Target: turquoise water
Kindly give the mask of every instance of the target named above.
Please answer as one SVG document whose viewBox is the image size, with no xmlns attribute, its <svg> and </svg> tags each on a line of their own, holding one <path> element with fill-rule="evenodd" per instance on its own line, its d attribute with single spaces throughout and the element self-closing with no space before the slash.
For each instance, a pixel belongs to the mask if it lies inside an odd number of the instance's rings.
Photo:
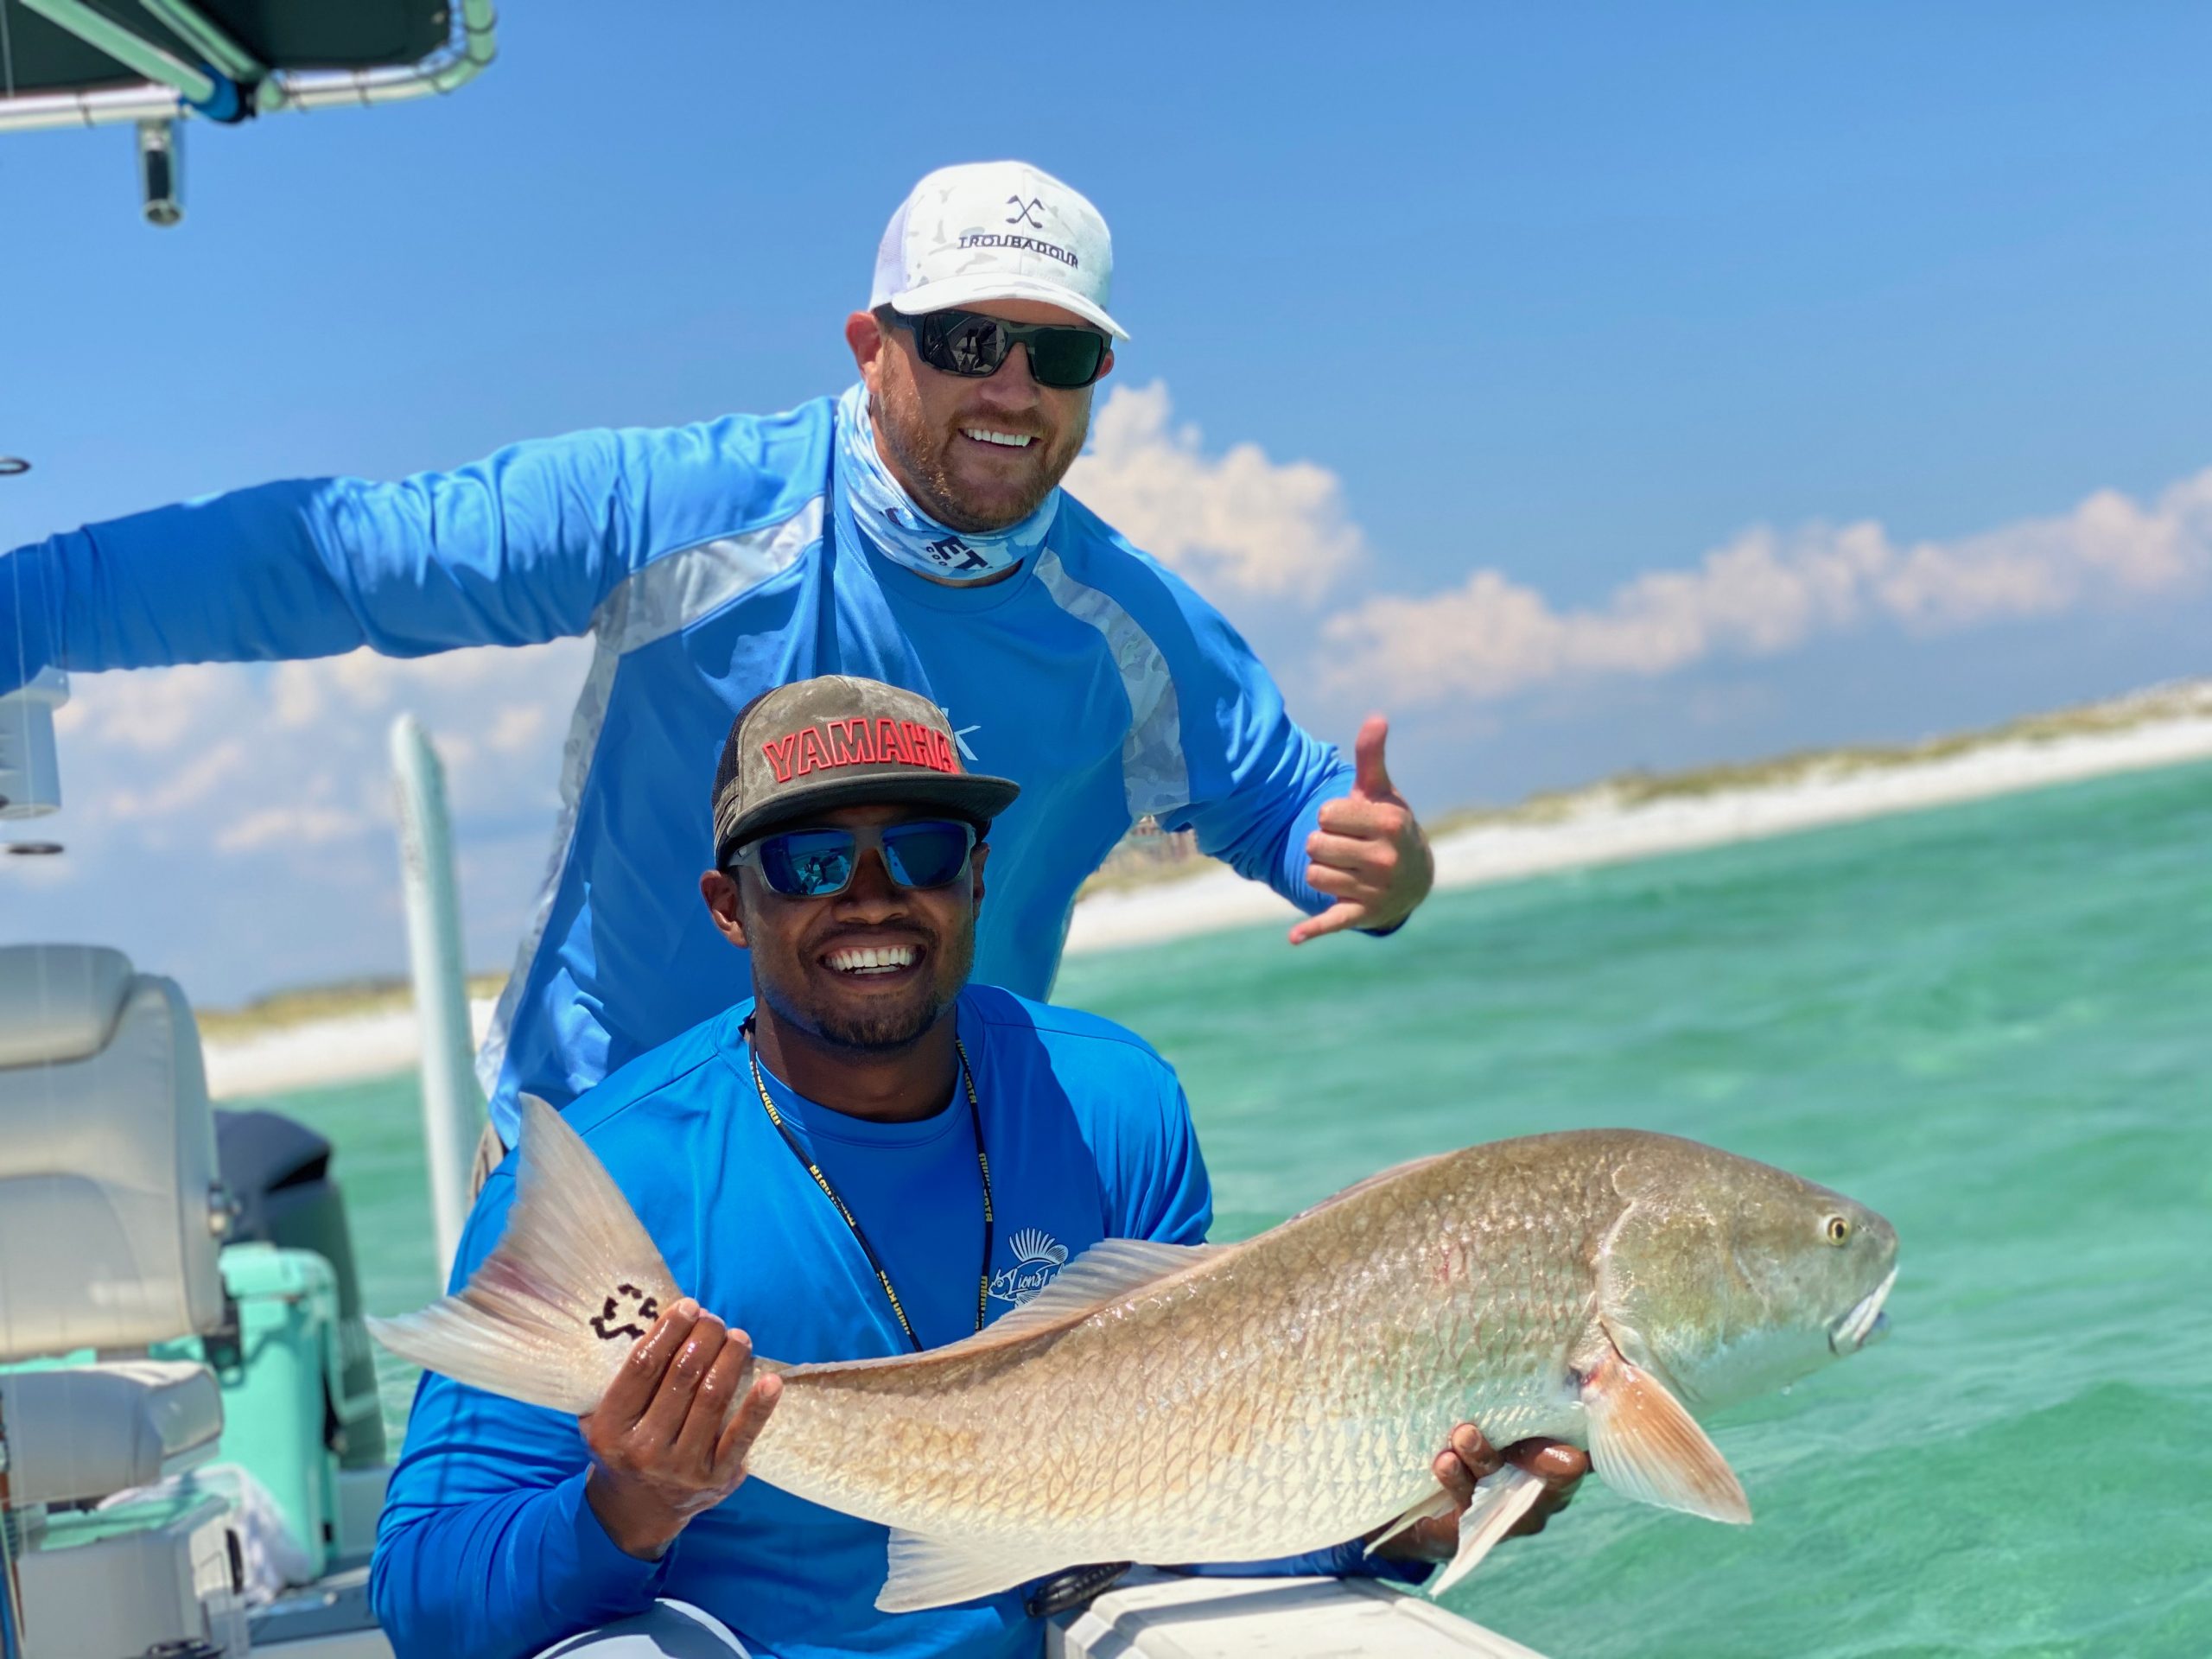
<svg viewBox="0 0 2212 1659">
<path fill-rule="evenodd" d="M 1374 1169 L 1427 1151 L 1553 1128 L 1624 1124 L 1694 1135 L 1835 1185 L 1886 1213 L 1904 1241 L 1889 1342 L 1712 1426 L 1758 1513 L 1751 1529 L 1731 1529 L 1627 1504 L 1593 1482 L 1541 1537 L 1510 1544 L 1452 1597 L 1453 1605 L 1556 1659 L 1602 1656 L 2206 1656 L 2212 1649 L 2212 767 L 2193 766 L 1665 860 L 1440 895 L 1402 937 L 1289 950 L 1271 927 L 1069 963 L 1058 994 L 1142 1031 L 1178 1065 L 1190 1090 L 1217 1189 L 1220 1238 L 1247 1235 Z M 402 1311 L 432 1291 L 412 1084 L 396 1080 L 283 1099 L 338 1140 L 373 1309 Z"/>
</svg>

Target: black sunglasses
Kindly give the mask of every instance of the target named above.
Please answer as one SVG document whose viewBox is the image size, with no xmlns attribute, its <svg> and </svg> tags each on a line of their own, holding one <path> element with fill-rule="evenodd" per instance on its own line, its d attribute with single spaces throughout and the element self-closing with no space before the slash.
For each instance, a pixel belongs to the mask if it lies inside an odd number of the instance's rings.
<svg viewBox="0 0 2212 1659">
<path fill-rule="evenodd" d="M 1073 390 L 1091 385 L 1103 372 L 1111 342 L 1107 335 L 1090 328 L 1063 325 L 1020 323 L 958 309 L 945 309 L 912 317 L 891 310 L 890 321 L 913 333 L 918 355 L 934 369 L 968 378 L 987 378 L 997 372 L 1016 343 L 1027 346 L 1031 375 L 1040 386 Z"/>
<path fill-rule="evenodd" d="M 958 820 L 920 820 L 861 829 L 810 828 L 770 835 L 740 849 L 728 859 L 726 869 L 752 864 L 772 890 L 788 898 L 825 898 L 843 893 L 851 883 L 863 851 L 879 849 L 893 882 L 906 889 L 944 887 L 965 872 L 978 836 L 973 825 Z"/>
</svg>

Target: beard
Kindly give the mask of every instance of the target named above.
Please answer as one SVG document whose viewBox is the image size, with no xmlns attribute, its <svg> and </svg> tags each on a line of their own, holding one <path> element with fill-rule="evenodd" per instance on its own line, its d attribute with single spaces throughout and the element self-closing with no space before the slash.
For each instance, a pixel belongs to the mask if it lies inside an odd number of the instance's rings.
<svg viewBox="0 0 2212 1659">
<path fill-rule="evenodd" d="M 880 1058 L 914 1046 L 953 1007 L 972 969 L 973 928 L 955 936 L 933 939 L 928 959 L 930 973 L 896 997 L 874 995 L 848 1001 L 808 995 L 804 976 L 764 973 L 756 950 L 757 992 L 784 1026 L 804 1033 L 822 1046 Z"/>
<path fill-rule="evenodd" d="M 1031 516 L 1060 483 L 1081 450 L 1087 435 L 1088 404 L 1084 404 L 1057 438 L 1041 431 L 1030 431 L 1036 459 L 1029 476 L 1010 490 L 1002 486 L 986 499 L 954 479 L 950 462 L 955 446 L 965 442 L 954 423 L 940 431 L 931 428 L 912 394 L 883 396 L 869 392 L 870 418 L 894 468 L 925 512 L 952 531 L 979 534 L 1001 531 Z"/>
</svg>

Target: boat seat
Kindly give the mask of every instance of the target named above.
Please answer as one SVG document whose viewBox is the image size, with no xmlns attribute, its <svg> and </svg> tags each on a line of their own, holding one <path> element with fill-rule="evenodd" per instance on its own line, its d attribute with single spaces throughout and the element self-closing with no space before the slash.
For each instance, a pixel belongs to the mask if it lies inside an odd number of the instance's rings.
<svg viewBox="0 0 2212 1659">
<path fill-rule="evenodd" d="M 0 947 L 0 1432 L 8 1461 L 6 1528 L 21 1542 L 13 1569 L 24 1649 L 63 1659 L 149 1653 L 242 1654 L 249 1644 L 238 1577 L 239 1523 L 231 1502 L 210 1493 L 143 1491 L 215 1454 L 223 1427 L 221 1388 L 205 1364 L 147 1358 L 153 1344 L 215 1332 L 226 1323 L 219 1252 L 229 1226 L 196 1025 L 179 988 L 167 979 L 137 974 L 122 953 L 94 946 Z"/>
<path fill-rule="evenodd" d="M 10 1435 L 10 1500 L 16 1504 L 67 1505 L 92 1501 L 180 1473 L 213 1455 L 224 1423 L 219 1386 L 207 1366 L 188 1362 L 130 1360 L 0 1373 L 0 1418 Z"/>
<path fill-rule="evenodd" d="M 121 952 L 97 946 L 0 946 L 0 1363 L 84 1350 L 139 1351 L 156 1342 L 215 1330 L 223 1319 L 223 1288 L 217 1260 L 228 1212 L 220 1199 L 215 1141 L 196 1027 L 179 988 L 165 978 L 136 974 Z"/>
</svg>

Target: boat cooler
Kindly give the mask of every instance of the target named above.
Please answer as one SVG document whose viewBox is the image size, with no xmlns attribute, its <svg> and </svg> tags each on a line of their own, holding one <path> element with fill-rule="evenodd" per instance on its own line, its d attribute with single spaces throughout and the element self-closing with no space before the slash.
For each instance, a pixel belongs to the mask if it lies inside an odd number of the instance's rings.
<svg viewBox="0 0 2212 1659">
<path fill-rule="evenodd" d="M 227 1247 L 219 1257 L 226 1293 L 235 1308 L 236 1332 L 167 1344 L 156 1351 L 204 1360 L 220 1385 L 224 1425 L 219 1460 L 245 1468 L 273 1497 L 290 1538 L 315 1576 L 327 1571 L 338 1545 L 338 1459 L 328 1444 L 333 1415 L 332 1382 L 343 1372 L 337 1280 L 330 1263 L 319 1254 L 256 1243 Z"/>
</svg>

